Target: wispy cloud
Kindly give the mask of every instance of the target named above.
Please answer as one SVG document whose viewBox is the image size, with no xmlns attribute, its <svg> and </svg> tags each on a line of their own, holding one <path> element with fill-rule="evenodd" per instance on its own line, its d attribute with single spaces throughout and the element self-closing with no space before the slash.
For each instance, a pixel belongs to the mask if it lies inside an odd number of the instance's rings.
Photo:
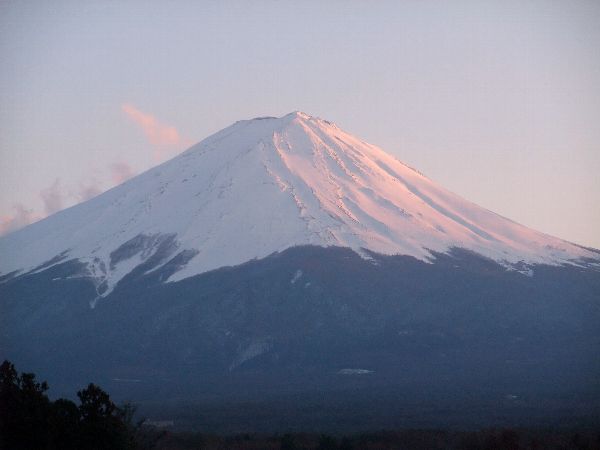
<svg viewBox="0 0 600 450">
<path fill-rule="evenodd" d="M 116 185 L 120 184 L 132 177 L 134 175 L 134 171 L 128 163 L 124 162 L 117 162 L 110 165 L 109 170 L 110 168 L 111 178 L 112 182 Z"/>
<path fill-rule="evenodd" d="M 152 144 L 161 146 L 166 145 L 178 145 L 181 141 L 181 139 L 177 129 L 173 126 L 164 124 L 160 122 L 152 115 L 142 111 L 130 104 L 126 103 L 121 106 L 122 109 L 127 115 L 131 119 L 141 128 L 149 142 Z"/>
<path fill-rule="evenodd" d="M 49 187 L 42 189 L 39 193 L 39 198 L 43 205 L 43 213 L 37 213 L 33 208 L 29 208 L 21 203 L 14 204 L 11 212 L 0 216 L 0 236 L 10 233 L 30 224 L 38 221 L 52 214 L 61 210 L 65 207 L 65 202 L 69 196 L 62 187 L 60 179 L 57 178 Z M 84 188 L 79 194 L 82 198 L 93 193 L 88 189 Z"/>
<path fill-rule="evenodd" d="M 104 172 L 106 178 L 103 183 L 94 177 L 78 184 L 76 188 L 65 188 L 58 178 L 48 187 L 39 191 L 39 199 L 42 205 L 42 213 L 37 213 L 34 208 L 29 208 L 21 203 L 15 204 L 10 212 L 0 216 L 0 236 L 19 229 L 34 222 L 38 221 L 63 209 L 68 206 L 88 200 L 100 194 L 108 187 L 120 184 L 134 176 L 135 172 L 127 162 L 120 161 L 109 164 Z M 191 145 L 191 141 L 182 137 L 174 126 L 168 125 L 160 122 L 152 115 L 144 112 L 130 104 L 122 104 L 121 109 L 132 121 L 140 127 L 148 141 L 152 146 L 154 160 L 158 162 L 179 151 L 185 146 Z"/>
<path fill-rule="evenodd" d="M 176 127 L 161 122 L 153 115 L 143 111 L 128 103 L 120 105 L 122 110 L 134 123 L 140 127 L 146 138 L 153 147 L 153 154 L 154 160 L 158 162 L 179 151 L 186 146 L 191 145 L 191 140 L 182 137 Z"/>
<path fill-rule="evenodd" d="M 15 204 L 12 209 L 12 213 L 0 216 L 0 236 L 17 230 L 41 219 L 42 217 L 36 214 L 32 209 L 28 209 L 22 204 Z"/>
<path fill-rule="evenodd" d="M 129 164 L 123 161 L 118 161 L 109 165 L 104 172 L 105 182 L 101 181 L 95 177 L 91 177 L 81 182 L 75 187 L 65 188 L 61 179 L 57 179 L 49 186 L 39 192 L 39 200 L 42 205 L 42 213 L 36 212 L 34 208 L 29 208 L 18 202 L 7 214 L 0 214 L 0 236 L 12 232 L 38 221 L 67 207 L 90 199 L 100 194 L 110 187 L 120 184 L 135 175 L 135 172 Z"/>
<path fill-rule="evenodd" d="M 63 209 L 64 207 L 64 199 L 65 195 L 63 190 L 59 179 L 56 179 L 54 183 L 49 187 L 41 191 L 40 192 L 40 196 L 43 202 L 45 215 L 47 216 L 52 214 Z"/>
<path fill-rule="evenodd" d="M 77 190 L 71 195 L 76 199 L 78 203 L 88 200 L 98 195 L 103 192 L 102 185 L 97 179 L 93 178 L 93 179 L 85 183 L 80 183 Z"/>
</svg>

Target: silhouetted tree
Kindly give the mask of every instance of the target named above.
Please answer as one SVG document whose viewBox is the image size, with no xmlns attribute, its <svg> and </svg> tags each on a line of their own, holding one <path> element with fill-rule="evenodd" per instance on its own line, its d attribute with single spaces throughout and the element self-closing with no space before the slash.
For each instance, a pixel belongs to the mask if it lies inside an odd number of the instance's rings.
<svg viewBox="0 0 600 450">
<path fill-rule="evenodd" d="M 93 384 L 89 384 L 87 388 L 77 393 L 81 403 L 79 407 L 81 433 L 84 438 L 83 444 L 85 448 L 94 449 L 110 449 L 133 448 L 133 443 L 130 437 L 128 427 L 124 420 L 126 415 L 111 401 L 109 395 L 100 388 Z"/>
<path fill-rule="evenodd" d="M 340 444 L 339 450 L 352 450 L 353 448 L 352 444 L 350 439 L 346 437 L 343 437 Z"/>
<path fill-rule="evenodd" d="M 318 450 L 335 450 L 338 448 L 337 445 L 335 438 L 334 438 L 325 434 L 321 435 L 319 441 Z"/>
<path fill-rule="evenodd" d="M 91 384 L 85 389 L 77 393 L 80 400 L 79 406 L 69 400 L 61 399 L 51 402 L 45 393 L 48 389 L 47 382 L 38 383 L 32 373 L 19 374 L 12 363 L 5 361 L 0 367 L 0 449 L 85 449 L 94 450 L 135 448 L 135 433 L 137 429 L 132 423 L 134 409 L 130 404 L 120 409 L 111 401 L 109 395 L 96 385 Z"/>
<path fill-rule="evenodd" d="M 294 437 L 290 434 L 284 434 L 281 440 L 281 444 L 280 449 L 283 450 L 294 450 L 297 448 Z"/>
<path fill-rule="evenodd" d="M 49 419 L 50 435 L 50 448 L 65 449 L 76 448 L 80 441 L 80 416 L 79 409 L 75 403 L 69 400 L 63 399 L 59 399 L 52 403 L 52 412 Z"/>
<path fill-rule="evenodd" d="M 50 413 L 50 402 L 45 394 L 48 387 L 45 382 L 41 383 L 36 382 L 34 373 L 24 373 L 19 375 L 12 363 L 4 361 L 0 367 L 0 447 L 13 449 L 30 448 L 44 448 L 49 436 L 48 435 L 49 430 L 48 421 Z"/>
</svg>

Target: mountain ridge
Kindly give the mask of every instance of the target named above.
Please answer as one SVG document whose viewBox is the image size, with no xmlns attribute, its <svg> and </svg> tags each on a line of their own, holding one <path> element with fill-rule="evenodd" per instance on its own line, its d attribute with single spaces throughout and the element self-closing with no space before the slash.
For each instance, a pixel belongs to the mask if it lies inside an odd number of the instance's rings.
<svg viewBox="0 0 600 450">
<path fill-rule="evenodd" d="M 297 111 L 279 118 L 265 117 L 239 121 L 205 139 L 174 158 L 139 175 L 95 198 L 70 208 L 0 239 L 0 274 L 45 270 L 54 263 L 74 258 L 87 264 L 87 276 L 94 278 L 102 297 L 110 292 L 118 282 L 138 267 L 153 261 L 152 270 L 177 258 L 182 263 L 168 281 L 176 281 L 220 267 L 236 265 L 296 246 L 308 245 L 349 247 L 363 256 L 366 250 L 388 255 L 394 254 L 407 255 L 426 261 L 433 258 L 433 252 L 446 252 L 455 247 L 467 249 L 528 274 L 526 266 L 537 264 L 571 264 L 600 268 L 600 259 L 595 252 L 527 228 L 459 197 L 382 150 L 345 132 L 331 122 Z"/>
</svg>

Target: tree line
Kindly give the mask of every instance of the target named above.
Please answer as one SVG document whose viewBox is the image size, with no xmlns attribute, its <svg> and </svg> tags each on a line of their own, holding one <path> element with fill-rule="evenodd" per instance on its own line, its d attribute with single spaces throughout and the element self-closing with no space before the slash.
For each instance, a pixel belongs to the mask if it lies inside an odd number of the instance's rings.
<svg viewBox="0 0 600 450">
<path fill-rule="evenodd" d="M 37 382 L 34 373 L 19 373 L 11 362 L 5 360 L 0 367 L 0 449 L 88 449 L 92 450 L 111 449 L 137 449 L 135 436 L 140 424 L 134 425 L 133 420 L 134 408 L 130 405 L 119 407 L 112 402 L 108 394 L 99 387 L 92 383 L 77 393 L 79 404 L 66 399 L 50 400 L 46 394 L 48 387 L 47 382 Z"/>
<path fill-rule="evenodd" d="M 566 450 L 600 450 L 600 434 L 595 427 L 571 430 L 543 429 L 491 429 L 476 431 L 428 430 L 403 430 L 356 434 L 348 436 L 332 436 L 307 433 L 289 433 L 282 435 L 243 434 L 232 436 L 223 436 L 200 433 L 166 432 L 143 426 L 143 421 L 133 422 L 135 409 L 130 405 L 117 406 L 101 388 L 92 383 L 77 393 L 79 404 L 66 399 L 50 400 L 46 394 L 48 387 L 47 382 L 38 382 L 33 373 L 18 373 L 12 363 L 4 361 L 0 367 L 0 449 L 21 450 L 27 449 L 78 450 L 184 449 L 227 450 L 360 450 L 364 449 L 399 450 L 523 450 L 529 449 Z"/>
</svg>

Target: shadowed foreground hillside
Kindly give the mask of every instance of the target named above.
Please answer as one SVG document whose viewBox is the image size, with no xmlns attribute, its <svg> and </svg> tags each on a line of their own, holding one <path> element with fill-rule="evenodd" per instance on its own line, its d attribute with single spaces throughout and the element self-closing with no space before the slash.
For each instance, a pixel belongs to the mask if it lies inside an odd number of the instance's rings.
<svg viewBox="0 0 600 450">
<path fill-rule="evenodd" d="M 183 450 L 199 449 L 212 450 L 243 450 L 248 449 L 263 450 L 314 450 L 467 450 L 526 450 L 530 449 L 561 450 L 600 449 L 600 433 L 587 430 L 561 432 L 545 430 L 507 429 L 488 429 L 488 430 L 465 432 L 454 431 L 424 430 L 385 431 L 345 436 L 334 436 L 322 434 L 290 434 L 267 436 L 247 434 L 228 437 L 198 434 L 163 434 L 154 444 L 156 449 Z"/>
<path fill-rule="evenodd" d="M 459 450 L 483 449 L 496 450 L 544 449 L 579 450 L 600 448 L 600 433 L 597 429 L 582 427 L 574 429 L 491 429 L 479 431 L 467 431 L 423 429 L 346 434 L 289 433 L 272 435 L 248 433 L 230 436 L 202 433 L 173 432 L 160 427 L 169 423 L 150 425 L 143 418 L 134 424 L 134 408 L 130 405 L 117 407 L 106 392 L 93 384 L 76 393 L 80 404 L 64 399 L 50 400 L 45 393 L 49 389 L 46 382 L 37 382 L 33 373 L 20 373 L 6 360 L 0 367 L 0 449 L 123 450 L 179 450 L 196 449 L 215 450 L 256 449 L 291 450 L 295 449 L 346 450 L 356 449 Z M 199 422 L 195 428 L 203 428 Z"/>
<path fill-rule="evenodd" d="M 144 267 L 125 277 L 110 295 L 90 307 L 97 293 L 89 278 L 80 277 L 76 261 L 60 263 L 42 272 L 28 273 L 0 283 L 0 324 L 4 346 L 0 346 L 0 358 L 7 359 L 49 381 L 53 396 L 69 396 L 92 380 L 108 390 L 117 402 L 132 401 L 149 420 L 173 421 L 177 431 L 198 431 L 229 435 L 240 433 L 326 432 L 351 433 L 382 429 L 525 427 L 580 426 L 600 417 L 600 271 L 573 266 L 532 266 L 518 273 L 481 256 L 458 249 L 427 264 L 410 257 L 370 254 L 370 260 L 343 248 L 298 247 L 238 266 L 225 268 L 173 283 L 164 283 L 172 268 L 167 265 L 149 272 Z"/>
</svg>

